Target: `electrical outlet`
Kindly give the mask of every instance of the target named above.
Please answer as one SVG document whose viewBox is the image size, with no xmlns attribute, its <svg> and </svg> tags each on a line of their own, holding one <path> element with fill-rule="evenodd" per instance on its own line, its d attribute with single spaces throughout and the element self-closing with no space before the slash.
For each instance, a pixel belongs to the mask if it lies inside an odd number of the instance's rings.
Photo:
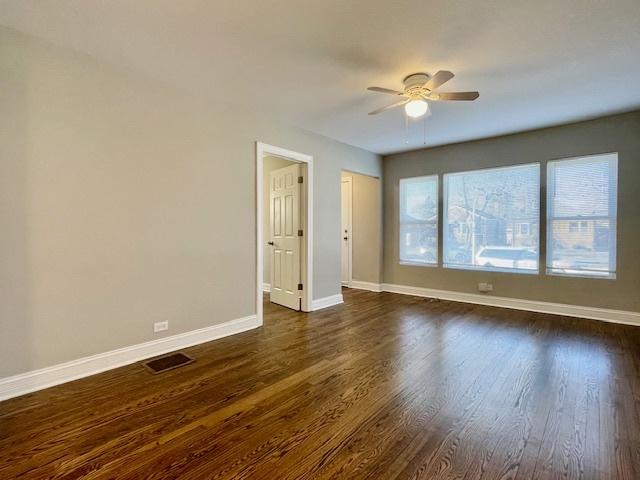
<svg viewBox="0 0 640 480">
<path fill-rule="evenodd" d="M 153 326 L 154 332 L 155 333 L 168 330 L 169 326 L 169 322 L 167 321 L 162 321 L 160 322 L 155 322 Z"/>
<path fill-rule="evenodd" d="M 493 290 L 493 285 L 489 283 L 479 283 L 478 286 L 478 290 L 481 292 L 492 292 Z"/>
</svg>

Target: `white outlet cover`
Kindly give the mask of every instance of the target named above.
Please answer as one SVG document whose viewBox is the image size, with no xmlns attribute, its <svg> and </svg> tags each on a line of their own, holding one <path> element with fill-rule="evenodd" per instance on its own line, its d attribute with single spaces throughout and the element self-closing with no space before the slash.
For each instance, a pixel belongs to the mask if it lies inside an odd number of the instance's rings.
<svg viewBox="0 0 640 480">
<path fill-rule="evenodd" d="M 154 323 L 154 333 L 155 333 L 167 330 L 169 329 L 168 321 L 161 321 L 163 322 L 158 322 Z"/>
</svg>

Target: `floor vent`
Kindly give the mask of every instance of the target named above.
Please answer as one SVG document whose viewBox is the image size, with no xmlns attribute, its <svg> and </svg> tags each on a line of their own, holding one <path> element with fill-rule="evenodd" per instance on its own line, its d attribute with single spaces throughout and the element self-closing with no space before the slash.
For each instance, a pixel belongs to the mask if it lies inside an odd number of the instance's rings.
<svg viewBox="0 0 640 480">
<path fill-rule="evenodd" d="M 171 353 L 142 363 L 142 365 L 148 369 L 151 373 L 156 374 L 168 371 L 194 362 L 196 360 L 181 352 Z"/>
</svg>

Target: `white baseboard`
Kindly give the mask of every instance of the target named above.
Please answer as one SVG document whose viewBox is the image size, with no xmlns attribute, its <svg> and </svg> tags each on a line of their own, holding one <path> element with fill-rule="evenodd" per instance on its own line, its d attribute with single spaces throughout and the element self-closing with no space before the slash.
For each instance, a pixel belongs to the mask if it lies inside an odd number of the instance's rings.
<svg viewBox="0 0 640 480">
<path fill-rule="evenodd" d="M 0 401 L 15 397 L 133 363 L 148 358 L 260 327 L 256 315 L 246 317 L 188 332 L 102 353 L 41 369 L 0 379 Z M 640 326 L 640 312 L 635 312 L 511 298 L 391 284 L 376 284 L 365 282 L 353 281 L 351 287 L 374 291 L 379 291 L 499 307 L 576 317 L 630 325 Z M 312 310 L 314 311 L 344 303 L 342 293 L 312 301 Z"/>
<path fill-rule="evenodd" d="M 260 326 L 256 314 L 220 324 L 114 350 L 5 378 L 0 380 L 0 401 L 85 377 L 136 362 L 141 360 L 228 336 L 256 328 Z"/>
<path fill-rule="evenodd" d="M 270 292 L 270 284 L 265 282 L 263 284 L 263 292 Z"/>
<path fill-rule="evenodd" d="M 506 308 L 590 319 L 629 325 L 640 326 L 640 312 L 635 312 L 555 303 L 478 294 L 466 293 L 451 291 L 391 284 L 382 284 L 382 290 L 387 292 L 431 298 Z"/>
<path fill-rule="evenodd" d="M 343 303 L 343 297 L 341 293 L 336 295 L 330 296 L 318 299 L 312 300 L 312 311 L 314 311 L 326 308 L 337 305 Z"/>
<path fill-rule="evenodd" d="M 375 292 L 382 292 L 382 285 L 378 283 L 368 282 L 356 280 L 352 280 L 349 288 L 359 289 L 364 290 Z"/>
</svg>

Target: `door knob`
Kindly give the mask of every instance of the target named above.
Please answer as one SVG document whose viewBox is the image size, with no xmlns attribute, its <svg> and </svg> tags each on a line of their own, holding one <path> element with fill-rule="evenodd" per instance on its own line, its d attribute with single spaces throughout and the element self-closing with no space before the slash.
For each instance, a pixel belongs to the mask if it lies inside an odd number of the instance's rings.
<svg viewBox="0 0 640 480">
<path fill-rule="evenodd" d="M 274 246 L 274 242 L 273 241 L 269 241 L 268 244 L 268 245 L 273 246 Z"/>
<path fill-rule="evenodd" d="M 348 241 L 348 237 L 346 236 L 342 238 L 346 241 L 347 239 Z"/>
</svg>

